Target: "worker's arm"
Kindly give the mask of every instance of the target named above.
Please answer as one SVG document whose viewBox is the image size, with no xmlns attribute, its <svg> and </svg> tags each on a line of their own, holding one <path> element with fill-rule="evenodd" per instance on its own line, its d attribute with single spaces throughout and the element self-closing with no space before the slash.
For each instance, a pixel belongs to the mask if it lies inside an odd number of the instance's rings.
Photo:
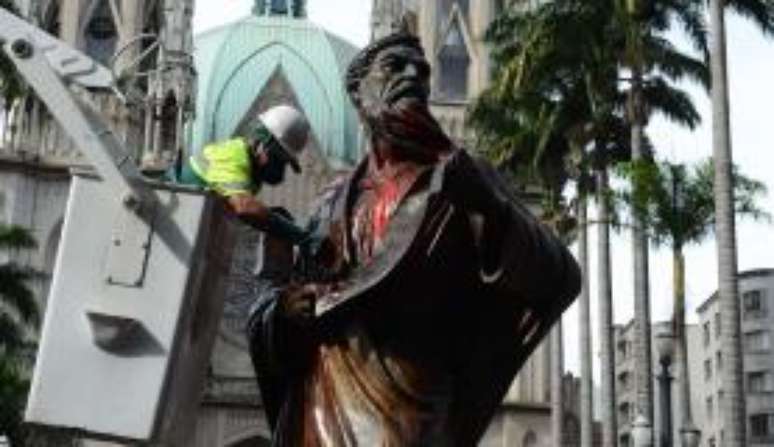
<svg viewBox="0 0 774 447">
<path fill-rule="evenodd" d="M 232 211 L 242 220 L 249 225 L 259 230 L 267 232 L 273 235 L 289 241 L 294 244 L 299 245 L 308 243 L 311 235 L 306 231 L 298 226 L 291 220 L 277 213 L 273 212 L 252 194 L 244 193 L 240 193 L 226 197 L 227 202 Z"/>
<path fill-rule="evenodd" d="M 269 212 L 268 208 L 253 195 L 248 193 L 240 193 L 225 197 L 229 207 L 236 215 L 246 223 L 260 230 L 267 230 Z"/>
</svg>

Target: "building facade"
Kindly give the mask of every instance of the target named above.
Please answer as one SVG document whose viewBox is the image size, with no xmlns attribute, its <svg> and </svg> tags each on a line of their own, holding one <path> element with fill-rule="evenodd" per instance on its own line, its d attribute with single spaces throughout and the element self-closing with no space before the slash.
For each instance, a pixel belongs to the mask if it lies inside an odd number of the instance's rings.
<svg viewBox="0 0 774 447">
<path fill-rule="evenodd" d="M 743 272 L 738 275 L 741 312 L 741 324 L 743 357 L 744 389 L 746 401 L 746 418 L 748 445 L 752 447 L 774 446 L 774 348 L 772 344 L 772 333 L 774 329 L 774 269 L 761 269 Z M 723 446 L 724 433 L 721 409 L 725 398 L 721 374 L 724 366 L 721 341 L 723 331 L 717 294 L 713 294 L 698 309 L 701 331 L 700 358 L 693 367 L 701 372 L 700 386 L 696 387 L 706 416 L 702 427 L 702 446 L 711 447 Z"/>
<path fill-rule="evenodd" d="M 619 447 L 633 447 L 631 432 L 636 415 L 635 365 L 634 358 L 634 322 L 632 321 L 625 325 L 614 325 L 614 334 L 616 383 L 616 401 Z M 663 445 L 659 437 L 662 432 L 666 417 L 671 417 L 673 446 L 682 446 L 679 431 L 681 427 L 680 415 L 682 411 L 678 399 L 680 386 L 676 365 L 671 361 L 669 365 L 670 415 L 665 415 L 660 404 L 664 396 L 658 377 L 663 374 L 659 358 L 657 338 L 663 334 L 672 334 L 671 322 L 654 323 L 651 330 L 651 340 L 654 377 L 654 430 L 656 447 Z M 691 412 L 694 425 L 703 430 L 706 415 L 703 408 L 700 394 L 703 384 L 701 374 L 697 367 L 701 358 L 701 335 L 699 325 L 689 324 L 686 327 Z"/>
</svg>

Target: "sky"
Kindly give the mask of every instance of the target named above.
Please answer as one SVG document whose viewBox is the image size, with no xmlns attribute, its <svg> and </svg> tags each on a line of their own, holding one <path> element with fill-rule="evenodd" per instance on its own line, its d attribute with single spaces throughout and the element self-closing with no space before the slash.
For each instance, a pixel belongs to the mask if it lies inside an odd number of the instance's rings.
<svg viewBox="0 0 774 447">
<path fill-rule="evenodd" d="M 774 48 L 774 42 L 763 39 L 751 25 L 731 13 L 728 20 L 728 48 L 733 158 L 747 176 L 766 182 L 770 192 L 760 205 L 774 215 L 774 139 L 769 132 L 774 128 Z M 693 162 L 711 155 L 711 110 L 708 96 L 698 86 L 684 85 L 691 93 L 703 119 L 702 125 L 694 131 L 683 130 L 655 116 L 648 130 L 660 156 L 672 162 Z M 310 20 L 358 46 L 363 46 L 369 38 L 370 0 L 309 0 L 308 7 Z M 711 236 L 704 244 L 686 248 L 687 309 L 689 321 L 698 321 L 694 310 L 717 289 L 717 259 L 715 242 Z M 737 224 L 739 270 L 774 267 L 774 225 L 739 220 Z M 625 233 L 614 237 L 612 245 L 614 316 L 616 323 L 627 323 L 633 316 L 631 237 Z M 672 274 L 671 253 L 665 250 L 652 250 L 650 262 L 652 321 L 663 321 L 671 318 L 672 300 Z M 253 2 L 249 0 L 197 0 L 193 27 L 198 32 L 229 22 L 249 14 Z M 564 316 L 566 367 L 577 372 L 579 367 L 578 349 L 573 348 L 579 338 L 577 306 L 573 306 Z M 592 228 L 590 236 L 592 323 L 596 329 L 596 231 Z M 598 336 L 594 328 L 594 353 L 598 353 Z"/>
</svg>

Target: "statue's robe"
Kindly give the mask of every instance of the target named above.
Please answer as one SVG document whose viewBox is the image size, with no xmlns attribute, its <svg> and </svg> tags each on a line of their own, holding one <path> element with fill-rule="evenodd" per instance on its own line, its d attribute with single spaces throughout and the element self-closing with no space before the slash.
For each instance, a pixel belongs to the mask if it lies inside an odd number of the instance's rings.
<svg viewBox="0 0 774 447">
<path fill-rule="evenodd" d="M 359 246 L 355 217 L 364 204 L 361 184 L 368 170 L 366 161 L 349 178 L 326 195 L 316 214 L 337 248 L 331 267 L 337 276 L 334 289 L 317 299 L 315 326 L 303 335 L 287 324 L 277 310 L 276 292 L 263 295 L 251 317 L 248 332 L 264 399 L 274 431 L 274 446 L 473 446 L 479 441 L 517 372 L 580 290 L 578 265 L 558 238 L 536 221 L 509 192 L 496 172 L 483 161 L 467 164 L 469 173 L 446 168 L 449 159 L 418 170 L 409 186 L 389 210 L 389 221 L 380 243 L 366 256 Z M 456 208 L 443 189 L 445 175 L 477 176 L 506 205 L 505 213 L 470 212 Z M 486 223 L 486 215 L 500 215 L 504 222 Z M 452 157 L 469 157 L 464 151 L 456 151 Z"/>
</svg>

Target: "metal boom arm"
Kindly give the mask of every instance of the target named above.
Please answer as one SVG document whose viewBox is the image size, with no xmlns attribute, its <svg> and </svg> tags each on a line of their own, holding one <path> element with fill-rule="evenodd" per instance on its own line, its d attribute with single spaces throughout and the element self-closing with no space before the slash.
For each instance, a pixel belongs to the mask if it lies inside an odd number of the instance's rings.
<svg viewBox="0 0 774 447">
<path fill-rule="evenodd" d="M 155 204 L 157 200 L 154 192 L 141 184 L 141 174 L 128 152 L 107 123 L 86 103 L 80 99 L 68 88 L 68 83 L 94 89 L 112 89 L 112 77 L 109 71 L 89 57 L 36 27 L 0 8 L 0 43 L 8 56 L 28 84 L 32 87 L 51 113 L 75 142 L 80 150 L 86 155 L 117 197 L 133 207 Z"/>
</svg>

